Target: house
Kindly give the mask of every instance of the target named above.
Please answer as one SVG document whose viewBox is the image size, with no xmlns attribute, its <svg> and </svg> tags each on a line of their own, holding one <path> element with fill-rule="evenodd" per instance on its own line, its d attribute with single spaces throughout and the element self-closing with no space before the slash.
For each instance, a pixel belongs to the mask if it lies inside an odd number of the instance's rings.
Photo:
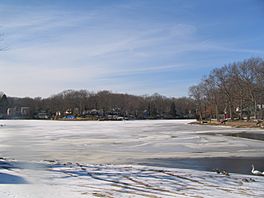
<svg viewBox="0 0 264 198">
<path fill-rule="evenodd" d="M 264 104 L 258 104 L 257 107 L 257 112 L 256 119 L 263 120 L 264 120 Z"/>
<path fill-rule="evenodd" d="M 20 112 L 21 116 L 26 117 L 30 116 L 30 107 L 21 107 Z"/>
<path fill-rule="evenodd" d="M 19 112 L 16 107 L 12 108 L 8 108 L 7 111 L 7 116 L 11 118 L 12 117 L 17 117 L 19 114 Z"/>
<path fill-rule="evenodd" d="M 37 119 L 49 119 L 49 117 L 50 117 L 48 113 L 44 112 L 39 112 L 36 116 Z"/>
</svg>

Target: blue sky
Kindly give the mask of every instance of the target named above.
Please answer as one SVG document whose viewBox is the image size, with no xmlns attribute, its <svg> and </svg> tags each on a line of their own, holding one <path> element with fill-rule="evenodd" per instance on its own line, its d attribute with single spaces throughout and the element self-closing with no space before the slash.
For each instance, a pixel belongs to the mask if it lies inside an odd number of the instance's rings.
<svg viewBox="0 0 264 198">
<path fill-rule="evenodd" d="M 66 89 L 87 89 L 92 91 L 105 90 L 139 95 L 150 94 L 157 92 L 163 95 L 179 97 L 188 95 L 188 87 L 199 82 L 202 77 L 210 72 L 213 68 L 251 57 L 264 57 L 264 0 L 223 0 L 219 1 L 205 0 L 87 0 L 64 1 L 48 0 L 37 1 L 29 0 L 0 0 L 0 30 L 2 37 L 0 44 L 4 49 L 0 54 L 0 76 L 1 80 L 0 89 L 10 96 L 37 96 L 46 97 Z"/>
</svg>

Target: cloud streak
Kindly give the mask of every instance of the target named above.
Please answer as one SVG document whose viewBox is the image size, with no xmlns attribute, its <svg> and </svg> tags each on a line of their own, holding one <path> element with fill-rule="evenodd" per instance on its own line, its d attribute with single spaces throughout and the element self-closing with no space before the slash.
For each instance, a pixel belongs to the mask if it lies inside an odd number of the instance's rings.
<svg viewBox="0 0 264 198">
<path fill-rule="evenodd" d="M 167 90 L 181 90 L 173 87 L 167 74 L 172 72 L 191 71 L 195 68 L 207 68 L 211 65 L 211 61 L 201 61 L 206 56 L 217 54 L 225 55 L 229 53 L 258 54 L 263 54 L 263 49 L 239 47 L 227 41 L 206 38 L 200 34 L 200 27 L 198 23 L 193 23 L 179 16 L 175 21 L 163 18 L 155 20 L 142 12 L 150 12 L 144 3 L 138 4 L 124 3 L 105 6 L 98 6 L 87 9 L 71 9 L 63 7 L 37 6 L 21 6 L 0 4 L 0 31 L 5 33 L 4 46 L 8 46 L 8 50 L 0 54 L 0 75 L 7 93 L 14 95 L 48 96 L 59 90 L 71 88 L 92 88 L 97 87 L 102 89 L 104 84 L 107 89 L 114 89 L 118 87 L 117 91 L 125 91 L 134 84 L 140 94 L 142 89 L 149 93 L 153 90 L 148 84 L 153 81 L 151 77 L 159 74 L 164 76 L 160 79 Z M 178 94 L 183 96 L 187 93 L 186 89 Z M 187 9 L 192 9 L 193 6 L 183 5 Z M 159 17 L 159 12 L 153 8 L 152 16 L 155 11 Z M 176 84 L 175 87 L 184 87 Z M 166 87 L 167 82 L 171 88 Z M 175 12 L 180 11 L 175 7 Z M 159 90 L 165 90 L 161 86 Z M 129 76 L 132 80 L 128 82 Z"/>
</svg>

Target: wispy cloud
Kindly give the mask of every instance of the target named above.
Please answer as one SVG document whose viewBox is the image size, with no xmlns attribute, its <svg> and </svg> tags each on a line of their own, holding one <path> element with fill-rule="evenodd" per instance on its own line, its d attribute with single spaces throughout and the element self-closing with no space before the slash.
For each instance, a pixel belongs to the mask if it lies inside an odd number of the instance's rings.
<svg viewBox="0 0 264 198">
<path fill-rule="evenodd" d="M 83 9 L 64 9 L 66 7 L 9 5 L 0 4 L 0 31 L 5 34 L 4 46 L 8 46 L 8 50 L 0 54 L 0 73 L 3 85 L 10 93 L 16 95 L 38 95 L 47 96 L 58 90 L 70 88 L 86 88 L 97 87 L 101 89 L 103 85 L 110 89 L 127 90 L 128 87 L 137 87 L 135 91 L 144 90 L 149 93 L 146 89 L 152 90 L 149 81 L 143 79 L 135 78 L 129 82 L 128 76 L 146 75 L 148 79 L 159 73 L 174 72 L 179 72 L 183 70 L 191 70 L 195 67 L 203 68 L 211 63 L 207 62 L 197 64 L 202 57 L 196 57 L 200 54 L 208 56 L 213 52 L 221 54 L 228 53 L 262 54 L 264 50 L 253 48 L 242 48 L 230 43 L 204 37 L 200 33 L 199 25 L 180 17 L 174 20 L 159 19 L 159 13 L 153 13 L 157 15 L 156 21 L 148 18 L 148 13 L 144 13 L 147 9 L 145 3 L 130 3 L 114 4 Z M 193 5 L 184 4 L 184 9 L 189 10 Z M 169 83 L 169 79 L 164 75 L 163 81 Z M 172 12 L 179 12 L 178 8 L 174 7 Z M 126 78 L 126 83 L 120 82 Z M 21 91 L 21 86 L 27 90 Z M 172 90 L 176 89 L 170 84 Z M 176 84 L 175 87 L 183 87 Z M 183 12 L 189 14 L 192 12 Z"/>
</svg>

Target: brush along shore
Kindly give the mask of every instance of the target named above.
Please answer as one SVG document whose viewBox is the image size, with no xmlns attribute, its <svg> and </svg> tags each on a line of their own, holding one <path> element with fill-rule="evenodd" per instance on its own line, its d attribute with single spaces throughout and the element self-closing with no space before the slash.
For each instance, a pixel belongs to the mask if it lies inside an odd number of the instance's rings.
<svg viewBox="0 0 264 198">
<path fill-rule="evenodd" d="M 204 120 L 202 121 L 197 121 L 189 123 L 190 124 L 208 125 L 219 126 L 228 126 L 236 128 L 259 128 L 264 129 L 264 121 L 254 120 L 246 121 L 248 120 L 219 120 L 221 121 L 214 120 L 210 120 L 206 121 Z"/>
</svg>

